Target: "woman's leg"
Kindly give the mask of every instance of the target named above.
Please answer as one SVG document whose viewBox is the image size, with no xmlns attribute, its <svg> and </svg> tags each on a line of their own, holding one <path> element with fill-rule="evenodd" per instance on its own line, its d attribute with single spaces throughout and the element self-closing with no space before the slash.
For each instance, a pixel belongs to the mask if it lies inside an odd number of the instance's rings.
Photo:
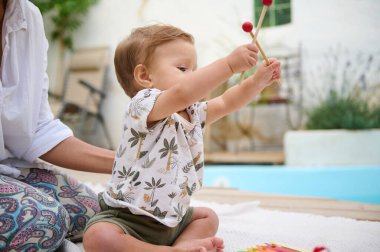
<svg viewBox="0 0 380 252">
<path fill-rule="evenodd" d="M 26 184 L 17 180 L 6 176 L 0 175 L 0 251 L 53 251 L 57 249 L 65 237 L 69 226 L 69 216 L 64 207 L 53 198 Z"/>
<path fill-rule="evenodd" d="M 48 170 L 33 168 L 29 169 L 23 169 L 21 175 L 18 179 L 40 190 L 54 198 L 64 206 L 70 216 L 70 227 L 66 238 L 73 240 L 81 240 L 87 221 L 96 213 L 100 211 L 97 196 L 92 190 L 79 182 L 75 179 L 62 173 L 57 170 Z"/>
</svg>

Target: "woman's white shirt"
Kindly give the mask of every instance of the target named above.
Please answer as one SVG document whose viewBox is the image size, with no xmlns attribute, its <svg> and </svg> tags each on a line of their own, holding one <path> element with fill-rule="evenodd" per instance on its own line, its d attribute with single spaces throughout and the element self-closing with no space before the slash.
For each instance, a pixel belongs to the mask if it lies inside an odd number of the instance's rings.
<svg viewBox="0 0 380 252">
<path fill-rule="evenodd" d="M 42 18 L 38 8 L 29 1 L 23 0 L 8 1 L 4 18 L 2 47 L 3 51 L 0 74 L 0 173 L 16 177 L 20 174 L 20 168 L 27 167 L 39 167 L 38 158 L 50 150 L 59 143 L 68 137 L 73 135 L 72 131 L 60 121 L 54 118 L 48 102 L 48 78 L 46 73 L 48 44 L 45 34 Z"/>
</svg>

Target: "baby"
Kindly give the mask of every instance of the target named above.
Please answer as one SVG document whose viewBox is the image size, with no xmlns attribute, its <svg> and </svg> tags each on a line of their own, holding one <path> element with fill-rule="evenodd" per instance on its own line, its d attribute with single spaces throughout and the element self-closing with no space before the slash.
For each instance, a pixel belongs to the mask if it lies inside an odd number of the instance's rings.
<svg viewBox="0 0 380 252">
<path fill-rule="evenodd" d="M 111 179 L 104 192 L 98 196 L 102 211 L 89 221 L 84 237 L 84 246 L 87 251 L 161 251 L 196 252 L 211 251 L 222 252 L 224 247 L 223 240 L 215 236 L 218 228 L 218 217 L 211 209 L 202 207 L 190 207 L 191 196 L 202 187 L 204 163 L 203 137 L 205 126 L 246 105 L 267 86 L 275 80 L 280 78 L 280 62 L 270 58 L 270 65 L 262 63 L 253 75 L 234 87 L 230 88 L 220 96 L 204 102 L 199 102 L 234 74 L 247 70 L 256 65 L 258 48 L 252 44 L 239 46 L 231 54 L 197 70 L 197 57 L 193 37 L 180 29 L 169 25 L 152 25 L 135 29 L 129 36 L 118 45 L 115 54 L 115 67 L 118 80 L 126 93 L 131 99 L 126 110 L 122 139 L 116 155 Z"/>
</svg>

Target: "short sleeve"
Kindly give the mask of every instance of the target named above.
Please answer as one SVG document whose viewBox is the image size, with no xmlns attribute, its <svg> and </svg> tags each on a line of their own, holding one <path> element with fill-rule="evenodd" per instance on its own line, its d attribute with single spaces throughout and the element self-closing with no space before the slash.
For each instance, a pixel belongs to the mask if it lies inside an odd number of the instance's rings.
<svg viewBox="0 0 380 252">
<path fill-rule="evenodd" d="M 161 91 L 157 89 L 143 89 L 136 94 L 131 100 L 128 106 L 127 111 L 127 125 L 136 130 L 136 131 L 147 132 L 149 131 L 147 125 L 147 120 L 148 116 L 152 110 L 155 103 L 158 97 L 161 93 Z"/>
<path fill-rule="evenodd" d="M 206 122 L 207 110 L 207 106 L 208 106 L 207 102 L 200 102 L 196 104 L 196 107 L 200 122 L 202 129 L 203 130 L 204 130 Z"/>
</svg>

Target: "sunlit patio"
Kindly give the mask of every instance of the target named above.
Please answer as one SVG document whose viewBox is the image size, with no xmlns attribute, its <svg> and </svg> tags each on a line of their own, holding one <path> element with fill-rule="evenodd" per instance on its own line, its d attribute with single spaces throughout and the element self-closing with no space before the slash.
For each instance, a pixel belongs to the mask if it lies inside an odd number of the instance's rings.
<svg viewBox="0 0 380 252">
<path fill-rule="evenodd" d="M 205 205 L 214 209 L 220 216 L 220 235 L 226 237 L 226 252 L 244 251 L 259 244 L 275 242 L 308 251 L 319 245 L 324 245 L 332 251 L 378 251 L 380 228 L 380 186 L 375 182 L 380 180 L 380 35 L 378 31 L 380 4 L 377 0 L 360 1 L 330 1 L 274 0 L 267 12 L 257 39 L 268 57 L 278 58 L 282 65 L 282 81 L 269 86 L 247 106 L 207 127 L 205 133 L 205 175 L 203 188 L 194 195 L 194 205 Z M 117 151 L 121 138 L 125 108 L 130 99 L 118 84 L 113 64 L 115 45 L 136 27 L 154 23 L 166 23 L 180 27 L 194 35 L 199 68 L 228 53 L 238 45 L 252 42 L 250 35 L 241 29 L 242 22 L 249 21 L 257 25 L 263 8 L 262 1 L 256 0 L 233 1 L 201 0 L 192 1 L 146 0 L 134 1 L 98 0 L 71 14 L 80 20 L 72 27 L 68 24 L 62 27 L 52 21 L 53 9 L 42 9 L 46 32 L 50 45 L 47 71 L 50 80 L 49 97 L 55 116 L 70 126 L 76 136 L 92 144 Z M 111 177 L 107 174 L 87 173 L 62 169 L 98 192 L 102 191 Z M 241 75 L 237 73 L 204 99 L 212 99 L 240 82 Z M 66 244 L 60 251 L 82 251 L 83 247 Z M 295 193 L 286 193 L 291 186 L 299 189 Z M 254 68 L 244 74 L 245 79 L 255 72 Z M 233 182 L 233 176 L 238 176 L 237 183 Z M 252 171 L 238 173 L 245 168 Z M 68 38 L 57 36 L 57 31 Z M 347 19 L 354 19 L 349 26 Z M 260 61 L 265 59 L 260 52 Z M 244 188 L 243 183 L 252 185 Z"/>
</svg>

